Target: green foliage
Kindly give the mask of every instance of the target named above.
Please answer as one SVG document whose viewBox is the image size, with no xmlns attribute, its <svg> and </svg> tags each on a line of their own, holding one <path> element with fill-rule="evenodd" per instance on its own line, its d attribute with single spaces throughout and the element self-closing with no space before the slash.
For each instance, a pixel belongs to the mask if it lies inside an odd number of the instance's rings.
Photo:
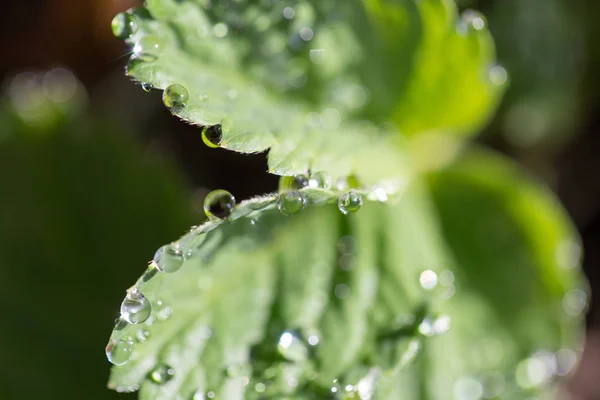
<svg viewBox="0 0 600 400">
<path fill-rule="evenodd" d="M 586 296 L 578 269 L 578 243 L 572 227 L 549 192 L 522 177 L 522 172 L 498 156 L 479 150 L 458 151 L 467 146 L 461 141 L 481 128 L 493 112 L 507 80 L 506 70 L 494 64 L 493 43 L 481 15 L 470 11 L 457 20 L 454 3 L 443 0 L 377 0 L 272 2 L 147 0 L 146 6 L 117 16 L 112 28 L 134 48 L 126 72 L 147 87 L 163 89 L 163 102 L 178 117 L 205 128 L 197 130 L 207 144 L 247 153 L 269 150 L 269 172 L 287 176 L 324 170 L 336 184 L 330 186 L 324 174 L 283 179 L 280 192 L 233 205 L 228 193 L 209 194 L 222 216 L 209 212 L 210 221 L 162 248 L 127 296 L 106 351 L 115 364 L 108 386 L 121 391 L 140 390 L 141 399 L 270 398 L 317 399 L 434 399 L 524 398 L 553 391 L 555 379 L 572 368 Z"/>
<path fill-rule="evenodd" d="M 133 265 L 162 241 L 163 235 L 175 235 L 193 220 L 186 191 L 181 177 L 169 164 L 152 159 L 142 152 L 132 135 L 109 117 L 89 114 L 82 99 L 83 93 L 66 102 L 54 103 L 35 82 L 41 81 L 42 74 L 27 73 L 25 86 L 21 75 L 12 81 L 13 97 L 1 97 L 0 178 L 3 188 L 0 197 L 0 290 L 3 294 L 3 327 L 0 331 L 2 345 L 2 397 L 7 399 L 38 398 L 105 400 L 123 397 L 101 390 L 106 378 L 106 362 L 101 347 L 107 332 L 106 321 L 115 317 L 114 305 L 106 299 L 117 298 L 121 287 L 134 278 L 127 266 Z"/>
</svg>

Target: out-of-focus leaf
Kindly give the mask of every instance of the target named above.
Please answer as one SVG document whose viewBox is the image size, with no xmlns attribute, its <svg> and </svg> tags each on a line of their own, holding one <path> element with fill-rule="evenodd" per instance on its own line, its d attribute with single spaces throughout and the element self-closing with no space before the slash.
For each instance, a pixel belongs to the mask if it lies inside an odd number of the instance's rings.
<svg viewBox="0 0 600 400">
<path fill-rule="evenodd" d="M 430 187 L 450 253 L 454 259 L 452 290 L 455 294 L 446 311 L 452 316 L 452 330 L 432 343 L 420 365 L 427 371 L 421 379 L 433 379 L 437 384 L 422 386 L 431 398 L 442 398 L 450 387 L 460 391 L 469 386 L 491 391 L 502 389 L 496 398 L 508 399 L 539 395 L 541 387 L 572 368 L 579 350 L 583 314 L 587 304 L 587 290 L 579 270 L 580 245 L 574 229 L 558 203 L 548 190 L 523 176 L 523 171 L 500 156 L 480 150 L 472 150 L 451 166 L 431 176 Z"/>
<path fill-rule="evenodd" d="M 422 39 L 412 63 L 406 86 L 399 97 L 393 119 L 401 132 L 408 136 L 437 133 L 447 135 L 469 136 L 479 132 L 497 106 L 508 78 L 506 70 L 495 64 L 495 53 L 493 40 L 487 29 L 487 22 L 483 15 L 474 11 L 466 11 L 457 22 L 456 7 L 453 0 L 427 0 L 416 2 L 422 22 Z"/>
<path fill-rule="evenodd" d="M 123 397 L 104 389 L 108 362 L 101 350 L 105 344 L 106 320 L 114 319 L 114 301 L 123 286 L 134 278 L 132 268 L 148 251 L 193 222 L 187 192 L 180 176 L 167 163 L 154 160 L 143 153 L 131 134 L 107 119 L 82 114 L 78 117 L 63 115 L 47 124 L 33 123 L 4 103 L 0 144 L 0 297 L 4 309 L 0 337 L 2 399 L 38 398 L 103 400 Z M 46 114 L 35 109 L 35 104 L 21 104 L 37 116 Z M 39 87 L 36 95 L 48 101 Z M 63 107 L 78 108 L 77 104 L 68 103 Z M 35 95 L 20 93 L 30 100 Z"/>
</svg>

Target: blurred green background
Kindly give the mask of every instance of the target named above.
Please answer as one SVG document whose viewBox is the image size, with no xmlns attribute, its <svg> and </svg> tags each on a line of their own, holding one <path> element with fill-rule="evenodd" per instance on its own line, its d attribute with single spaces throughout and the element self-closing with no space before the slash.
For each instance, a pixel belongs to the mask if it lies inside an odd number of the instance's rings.
<svg viewBox="0 0 600 400">
<path fill-rule="evenodd" d="M 125 289 L 141 274 L 155 249 L 202 221 L 201 200 L 210 189 L 225 188 L 240 200 L 277 189 L 277 177 L 267 175 L 264 155 L 247 156 L 208 148 L 202 144 L 199 130 L 175 119 L 161 104 L 159 91 L 146 93 L 122 75 L 128 49 L 109 32 L 112 15 L 138 4 L 134 1 L 10 0 L 0 15 L 2 35 L 0 118 L 0 294 L 4 312 L 0 328 L 0 399 L 132 399 L 137 395 L 120 395 L 105 388 L 109 367 L 103 351 Z M 481 137 L 481 141 L 508 154 L 546 181 L 559 195 L 580 230 L 586 248 L 584 266 L 595 293 L 599 289 L 600 237 L 600 62 L 599 26 L 600 4 L 597 0 L 460 0 L 459 6 L 484 11 L 497 41 L 498 58 L 511 74 L 511 85 L 500 110 Z M 582 365 L 571 385 L 577 399 L 600 399 L 600 382 L 595 375 L 600 369 L 600 340 L 595 332 L 598 321 L 597 303 L 592 304 L 588 318 L 588 341 Z"/>
</svg>

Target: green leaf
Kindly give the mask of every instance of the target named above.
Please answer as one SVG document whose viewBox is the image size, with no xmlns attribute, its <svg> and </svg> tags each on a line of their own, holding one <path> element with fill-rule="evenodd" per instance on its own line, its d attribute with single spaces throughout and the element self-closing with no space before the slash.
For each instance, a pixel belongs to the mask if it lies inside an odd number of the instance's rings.
<svg viewBox="0 0 600 400">
<path fill-rule="evenodd" d="M 11 82 L 13 98 L 1 97 L 0 176 L 2 191 L 0 201 L 0 290 L 3 294 L 3 327 L 0 331 L 2 351 L 2 399 L 28 398 L 82 399 L 95 400 L 123 399 L 122 395 L 104 390 L 108 365 L 102 351 L 109 328 L 106 323 L 115 317 L 115 302 L 124 286 L 137 277 L 130 266 L 162 242 L 165 236 L 174 236 L 193 221 L 188 191 L 180 174 L 167 162 L 150 157 L 132 136 L 133 132 L 105 115 L 95 117 L 76 97 L 68 101 L 53 102 L 44 74 L 27 72 Z M 82 85 L 71 76 L 67 76 L 76 83 L 77 91 L 82 91 Z M 56 70 L 52 70 L 45 76 L 56 77 Z"/>
<path fill-rule="evenodd" d="M 152 316 L 143 324 L 118 324 L 110 340 L 135 341 L 131 361 L 113 369 L 109 386 L 121 390 L 135 390 L 141 385 L 141 398 L 188 398 L 196 392 L 214 392 L 231 399 L 245 398 L 238 380 L 251 379 L 245 393 L 250 399 L 257 383 L 267 384 L 267 395 L 319 396 L 329 391 L 336 379 L 345 384 L 356 384 L 367 375 L 370 368 L 378 366 L 387 370 L 407 362 L 405 353 L 415 351 L 415 344 L 408 346 L 404 336 L 380 338 L 397 325 L 393 321 L 400 314 L 422 319 L 422 309 L 429 300 L 429 293 L 418 287 L 419 277 L 424 267 L 439 271 L 443 269 L 442 258 L 429 242 L 421 242 L 428 232 L 423 222 L 426 218 L 412 192 L 394 206 L 368 201 L 358 213 L 344 216 L 332 205 L 316 203 L 337 201 L 337 194 L 317 189 L 302 189 L 310 206 L 298 216 L 286 217 L 275 208 L 275 197 L 258 198 L 237 205 L 230 220 L 206 223 L 171 245 L 182 252 L 187 259 L 179 271 L 170 274 L 155 271 L 154 264 L 135 286 L 152 304 Z M 151 380 L 153 369 L 165 364 L 176 372 L 170 382 L 160 385 Z M 299 359 L 286 349 L 277 349 L 287 331 L 294 338 Z M 410 327 L 414 339 L 419 320 L 397 322 L 400 330 Z M 251 370 L 240 377 L 227 376 L 227 370 Z M 423 229 L 423 236 L 412 234 L 415 229 Z M 384 221 L 399 221 L 389 227 Z M 173 313 L 164 313 L 165 306 Z M 298 385 L 289 385 L 291 378 Z"/>
<path fill-rule="evenodd" d="M 432 344 L 425 365 L 437 385 L 423 385 L 432 398 L 443 398 L 444 389 L 451 386 L 462 373 L 462 382 L 505 380 L 505 398 L 513 398 L 535 393 L 552 379 L 553 363 L 558 362 L 559 376 L 574 363 L 581 341 L 583 313 L 586 307 L 587 289 L 578 268 L 581 248 L 573 227 L 562 209 L 549 191 L 524 176 L 523 171 L 500 156 L 484 150 L 471 150 L 451 166 L 432 175 L 430 181 L 432 196 L 440 217 L 443 232 L 454 261 L 453 269 L 456 294 L 447 311 L 452 317 L 453 325 L 449 333 Z M 439 359 L 443 353 L 444 363 Z"/>
<path fill-rule="evenodd" d="M 427 188 L 415 181 L 402 194 L 383 203 L 368 201 L 358 213 L 343 217 L 332 205 L 338 193 L 316 189 L 301 189 L 310 204 L 300 215 L 288 218 L 275 209 L 277 195 L 246 201 L 234 209 L 230 220 L 208 222 L 172 244 L 189 258 L 177 273 L 156 273 L 153 265 L 135 286 L 152 303 L 153 317 L 141 325 L 121 324 L 110 339 L 135 342 L 130 362 L 113 368 L 109 386 L 122 390 L 141 389 L 141 399 L 190 397 L 195 393 L 212 393 L 229 398 L 261 398 L 255 387 L 266 385 L 264 396 L 288 395 L 294 398 L 321 398 L 332 387 L 341 390 L 347 385 L 358 390 L 370 376 L 373 380 L 374 399 L 413 398 L 447 399 L 448 390 L 498 390 L 498 399 L 510 399 L 552 390 L 553 374 L 567 371 L 576 354 L 585 295 L 575 259 L 567 252 L 577 250 L 577 241 L 566 219 L 549 194 L 522 178 L 519 171 L 501 159 L 475 153 L 429 179 L 433 202 L 428 199 Z M 154 368 L 167 366 L 175 371 L 172 381 L 159 385 L 151 379 Z M 293 345 L 288 351 L 279 349 L 285 334 Z M 136 343 L 142 332 L 149 331 L 149 339 Z M 227 375 L 226 371 L 244 371 L 239 377 Z M 434 216 L 439 213 L 441 227 Z"/>
<path fill-rule="evenodd" d="M 335 178 L 354 174 L 370 185 L 398 175 L 398 171 L 406 170 L 399 148 L 396 129 L 407 135 L 436 131 L 466 135 L 485 122 L 496 104 L 501 87 L 490 83 L 486 73 L 494 60 L 493 44 L 487 30 L 477 23 L 473 29 L 463 22 L 463 33 L 457 33 L 455 5 L 448 1 L 379 0 L 323 1 L 296 1 L 271 5 L 194 1 L 155 0 L 147 2 L 146 7 L 117 16 L 117 21 L 128 21 L 115 32 L 125 37 L 134 50 L 127 73 L 147 86 L 163 89 L 175 84 L 182 90 L 180 99 L 174 103 L 166 90 L 165 102 L 176 115 L 193 124 L 217 126 L 221 136 L 217 143 L 222 147 L 242 152 L 259 152 L 269 149 L 269 171 L 281 175 L 291 175 L 312 170 L 325 170 Z"/>
<path fill-rule="evenodd" d="M 427 0 L 416 2 L 422 21 L 422 37 L 420 45 L 414 58 L 411 73 L 407 78 L 407 83 L 399 98 L 392 118 L 402 133 L 408 136 L 436 133 L 451 134 L 464 137 L 477 133 L 488 120 L 498 104 L 507 79 L 507 72 L 501 67 L 495 64 L 495 53 L 493 40 L 486 26 L 487 22 L 483 15 L 474 11 L 466 11 L 457 23 L 456 8 L 453 0 Z"/>
</svg>

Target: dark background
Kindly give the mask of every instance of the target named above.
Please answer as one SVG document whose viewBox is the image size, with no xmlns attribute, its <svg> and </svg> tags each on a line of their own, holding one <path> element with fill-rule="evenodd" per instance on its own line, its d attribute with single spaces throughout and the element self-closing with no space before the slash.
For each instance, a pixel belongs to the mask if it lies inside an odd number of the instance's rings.
<svg viewBox="0 0 600 400">
<path fill-rule="evenodd" d="M 267 174 L 264 155 L 240 155 L 203 146 L 198 129 L 178 121 L 163 107 L 158 90 L 147 94 L 122 74 L 128 49 L 109 32 L 113 15 L 139 3 L 132 0 L 9 0 L 0 11 L 0 79 L 3 93 L 11 93 L 14 77 L 25 71 L 42 71 L 64 66 L 81 81 L 78 92 L 86 103 L 85 109 L 62 113 L 50 128 L 0 118 L 0 300 L 4 310 L 0 325 L 0 399 L 100 399 L 136 397 L 116 394 L 104 389 L 109 366 L 102 351 L 124 291 L 144 269 L 139 260 L 150 259 L 155 249 L 202 219 L 200 200 L 209 189 L 226 188 L 240 200 L 276 189 L 277 179 Z M 515 158 L 556 191 L 579 229 L 585 248 L 584 267 L 594 293 L 598 293 L 600 253 L 600 36 L 600 2 L 593 0 L 459 0 L 461 8 L 475 8 L 485 13 L 497 41 L 498 59 L 511 73 L 511 85 L 499 112 L 479 140 Z M 571 384 L 576 399 L 600 399 L 600 339 L 598 303 L 593 299 L 588 317 L 587 346 L 580 369 Z M 23 139 L 13 132 L 43 132 Z"/>
</svg>

